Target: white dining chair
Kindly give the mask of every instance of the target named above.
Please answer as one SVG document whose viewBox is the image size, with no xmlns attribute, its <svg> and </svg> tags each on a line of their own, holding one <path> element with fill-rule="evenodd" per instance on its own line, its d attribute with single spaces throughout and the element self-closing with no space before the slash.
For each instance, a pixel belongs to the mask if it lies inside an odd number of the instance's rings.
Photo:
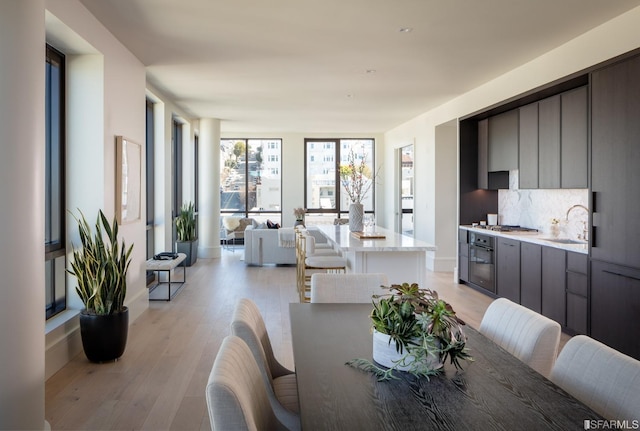
<svg viewBox="0 0 640 431">
<path fill-rule="evenodd" d="M 505 298 L 499 298 L 492 302 L 487 309 L 480 324 L 479 332 L 486 336 L 507 351 L 547 378 L 556 359 L 560 340 L 561 328 L 558 323 L 544 316 Z"/>
<path fill-rule="evenodd" d="M 284 421 L 276 415 L 269 400 L 263 378 L 253 354 L 247 345 L 241 338 L 231 335 L 224 339 L 210 373 L 205 392 L 211 427 L 215 431 L 281 430 L 300 430 L 300 420 L 294 416 L 289 422 Z"/>
<path fill-rule="evenodd" d="M 550 375 L 550 380 L 576 398 L 607 419 L 616 420 L 640 421 L 640 362 L 585 335 L 579 335 L 571 338 L 561 351 Z"/>
<path fill-rule="evenodd" d="M 299 412 L 296 374 L 282 365 L 275 357 L 269 337 L 261 314 L 256 304 L 248 298 L 242 298 L 237 303 L 233 314 L 230 333 L 243 339 L 251 350 L 260 368 L 268 390 L 268 394 L 277 416 L 280 416 L 282 408 L 296 414 Z M 287 417 L 290 415 L 285 412 L 283 416 Z"/>
<path fill-rule="evenodd" d="M 388 294 L 388 290 L 382 287 L 387 285 L 388 281 L 386 275 L 381 273 L 367 273 L 363 274 L 357 273 L 338 274 L 316 273 L 311 276 L 311 284 L 310 303 L 371 303 L 373 294 L 381 295 Z"/>
</svg>

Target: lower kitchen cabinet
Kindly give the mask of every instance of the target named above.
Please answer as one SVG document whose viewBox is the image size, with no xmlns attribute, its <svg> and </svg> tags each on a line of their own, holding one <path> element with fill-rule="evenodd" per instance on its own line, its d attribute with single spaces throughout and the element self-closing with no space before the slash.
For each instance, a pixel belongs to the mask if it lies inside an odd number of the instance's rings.
<svg viewBox="0 0 640 431">
<path fill-rule="evenodd" d="M 496 292 L 500 297 L 504 297 L 516 303 L 520 303 L 520 241 L 499 237 L 496 241 Z"/>
<path fill-rule="evenodd" d="M 614 264 L 593 260 L 591 260 L 591 313 L 590 317 L 591 329 L 591 336 L 615 349 L 640 360 L 640 270 Z"/>
<path fill-rule="evenodd" d="M 467 230 L 459 229 L 459 248 L 458 271 L 458 278 L 463 281 L 468 282 L 469 280 L 469 253 L 468 234 Z"/>
<path fill-rule="evenodd" d="M 542 281 L 542 246 L 537 244 L 522 242 L 520 250 L 520 260 L 521 278 L 520 283 L 521 289 L 520 304 L 538 313 L 541 313 Z"/>
<path fill-rule="evenodd" d="M 566 251 L 561 249 L 550 247 L 542 247 L 542 278 L 541 301 L 541 313 L 564 326 L 566 325 Z"/>
<path fill-rule="evenodd" d="M 588 256 L 580 253 L 567 252 L 566 291 L 566 326 L 569 331 L 578 334 L 588 334 L 588 266 Z"/>
</svg>

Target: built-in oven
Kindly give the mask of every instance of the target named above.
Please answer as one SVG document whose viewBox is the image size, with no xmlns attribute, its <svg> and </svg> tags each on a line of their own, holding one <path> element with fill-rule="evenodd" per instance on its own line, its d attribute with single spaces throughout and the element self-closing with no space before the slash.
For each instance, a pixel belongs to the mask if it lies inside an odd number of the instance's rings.
<svg viewBox="0 0 640 431">
<path fill-rule="evenodd" d="M 494 237 L 490 235 L 486 235 L 475 232 L 470 232 L 469 243 L 469 281 L 475 285 L 496 294 L 495 277 L 495 266 L 494 243 Z"/>
</svg>

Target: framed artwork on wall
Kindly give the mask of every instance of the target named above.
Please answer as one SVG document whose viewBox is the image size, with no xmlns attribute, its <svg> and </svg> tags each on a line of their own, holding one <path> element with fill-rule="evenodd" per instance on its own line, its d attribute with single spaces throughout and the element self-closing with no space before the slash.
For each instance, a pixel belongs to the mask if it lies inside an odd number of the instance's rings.
<svg viewBox="0 0 640 431">
<path fill-rule="evenodd" d="M 119 223 L 122 224 L 130 223 L 140 219 L 141 215 L 141 145 L 130 140 L 122 136 L 116 136 L 116 215 Z"/>
</svg>

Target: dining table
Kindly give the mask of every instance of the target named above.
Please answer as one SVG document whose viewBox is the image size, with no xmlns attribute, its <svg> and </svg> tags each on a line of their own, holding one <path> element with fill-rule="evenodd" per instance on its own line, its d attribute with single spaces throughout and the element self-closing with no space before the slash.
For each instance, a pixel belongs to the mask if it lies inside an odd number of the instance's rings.
<svg viewBox="0 0 640 431">
<path fill-rule="evenodd" d="M 463 326 L 467 339 L 466 346 L 473 360 L 462 362 L 462 369 L 456 369 L 453 364 L 446 363 L 443 372 L 435 376 L 419 378 L 405 372 L 394 372 L 396 379 L 380 381 L 372 374 L 346 364 L 350 360 L 360 358 L 372 361 L 371 304 L 358 304 L 292 303 L 289 307 L 293 350 L 297 380 L 302 430 L 563 430 L 584 430 L 588 421 L 603 419 L 598 414 L 468 325 Z"/>
</svg>

